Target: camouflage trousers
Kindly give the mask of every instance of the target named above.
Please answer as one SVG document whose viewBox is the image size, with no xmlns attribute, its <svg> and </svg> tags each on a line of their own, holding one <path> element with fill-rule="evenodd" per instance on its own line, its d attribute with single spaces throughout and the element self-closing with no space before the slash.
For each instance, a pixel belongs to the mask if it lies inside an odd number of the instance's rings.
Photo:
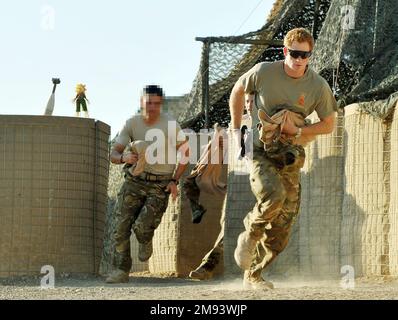
<svg viewBox="0 0 398 320">
<path fill-rule="evenodd" d="M 153 237 L 155 229 L 159 226 L 163 215 L 167 208 L 169 195 L 165 190 L 169 182 L 168 180 L 155 182 L 142 180 L 136 177 L 126 174 L 124 183 L 119 191 L 114 215 L 116 220 L 114 233 L 115 247 L 115 252 L 113 264 L 118 269 L 129 272 L 131 268 L 132 262 L 130 251 L 130 243 L 131 230 L 132 228 L 139 243 L 147 243 L 151 241 Z"/>
<path fill-rule="evenodd" d="M 284 144 L 278 142 L 266 150 L 255 148 L 253 152 L 252 168 L 250 174 L 250 182 L 252 191 L 255 196 L 257 201 L 252 211 L 248 213 L 244 220 L 245 229 L 249 232 L 251 237 L 257 240 L 257 245 L 250 270 L 252 274 L 261 275 L 261 271 L 274 260 L 276 256 L 284 250 L 288 243 L 292 226 L 298 214 L 300 205 L 300 169 L 304 166 L 305 156 L 304 148 L 298 145 Z"/>
</svg>

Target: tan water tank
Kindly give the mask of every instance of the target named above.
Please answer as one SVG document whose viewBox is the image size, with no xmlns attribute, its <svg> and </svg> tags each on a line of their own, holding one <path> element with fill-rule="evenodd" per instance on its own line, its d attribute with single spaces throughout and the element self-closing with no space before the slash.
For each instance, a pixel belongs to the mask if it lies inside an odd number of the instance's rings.
<svg viewBox="0 0 398 320">
<path fill-rule="evenodd" d="M 107 185 L 109 165 L 108 141 L 111 128 L 105 123 L 91 119 L 43 116 L 0 115 L 0 277 L 40 274 L 41 266 L 52 265 L 57 273 L 97 273 L 102 246 L 104 222 L 107 198 Z"/>
</svg>

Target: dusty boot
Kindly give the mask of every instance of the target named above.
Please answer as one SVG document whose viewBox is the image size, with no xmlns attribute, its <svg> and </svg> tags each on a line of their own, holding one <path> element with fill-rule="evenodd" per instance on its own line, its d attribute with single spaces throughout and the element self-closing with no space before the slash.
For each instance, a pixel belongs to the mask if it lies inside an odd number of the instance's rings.
<svg viewBox="0 0 398 320">
<path fill-rule="evenodd" d="M 256 275 L 252 274 L 248 269 L 244 274 L 243 285 L 245 289 L 258 290 L 269 290 L 274 289 L 274 285 L 270 282 L 263 279 L 261 275 Z"/>
<path fill-rule="evenodd" d="M 190 272 L 189 276 L 191 279 L 200 280 L 207 280 L 212 278 L 213 276 L 213 272 L 205 268 L 205 265 L 201 265 L 196 269 Z"/>
<path fill-rule="evenodd" d="M 141 243 L 139 243 L 139 248 L 138 257 L 141 262 L 144 262 L 148 260 L 151 256 L 153 252 L 153 249 L 152 240 L 145 244 Z"/>
<path fill-rule="evenodd" d="M 80 112 L 75 112 L 75 117 L 80 117 Z"/>
<path fill-rule="evenodd" d="M 192 217 L 192 223 L 197 224 L 199 224 L 201 221 L 203 216 L 206 212 L 207 211 L 203 206 L 198 203 L 194 201 L 191 201 Z"/>
<path fill-rule="evenodd" d="M 88 111 L 84 111 L 84 116 L 85 118 L 89 118 L 89 114 Z"/>
<path fill-rule="evenodd" d="M 241 269 L 245 270 L 249 270 L 252 262 L 257 241 L 251 238 L 248 232 L 245 231 L 240 234 L 237 241 L 237 246 L 234 253 L 234 257 L 237 264 Z"/>
<path fill-rule="evenodd" d="M 106 279 L 105 282 L 108 283 L 127 283 L 129 280 L 129 273 L 119 269 L 117 269 L 113 271 L 112 272 Z"/>
</svg>

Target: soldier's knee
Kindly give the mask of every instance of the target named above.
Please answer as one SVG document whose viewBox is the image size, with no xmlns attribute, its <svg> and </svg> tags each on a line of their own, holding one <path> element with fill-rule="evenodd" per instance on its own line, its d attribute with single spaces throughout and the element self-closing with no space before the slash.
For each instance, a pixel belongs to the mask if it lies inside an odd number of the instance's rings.
<svg viewBox="0 0 398 320">
<path fill-rule="evenodd" d="M 130 248 L 130 239 L 125 239 L 122 237 L 120 237 L 116 236 L 115 241 L 116 242 L 115 247 L 116 251 L 119 253 L 129 252 Z"/>
<path fill-rule="evenodd" d="M 133 226 L 133 230 L 135 234 L 138 241 L 138 242 L 142 243 L 146 243 L 150 241 L 153 238 L 154 232 L 153 228 L 151 228 L 142 223 L 138 223 Z"/>
<path fill-rule="evenodd" d="M 129 209 L 129 208 L 133 208 L 139 205 L 140 201 L 134 195 L 130 194 L 125 194 L 123 197 L 123 207 Z"/>
<path fill-rule="evenodd" d="M 273 211 L 282 207 L 286 199 L 287 194 L 284 188 L 279 188 L 281 189 L 275 189 L 271 192 L 264 192 L 263 196 L 261 198 L 258 208 L 261 213 L 265 213 L 269 211 Z"/>
</svg>

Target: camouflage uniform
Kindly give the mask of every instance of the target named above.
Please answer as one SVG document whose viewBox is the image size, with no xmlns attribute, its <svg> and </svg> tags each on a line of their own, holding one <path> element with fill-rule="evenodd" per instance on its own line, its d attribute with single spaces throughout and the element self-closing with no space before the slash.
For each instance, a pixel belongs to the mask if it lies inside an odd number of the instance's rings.
<svg viewBox="0 0 398 320">
<path fill-rule="evenodd" d="M 305 154 L 303 147 L 288 137 L 283 137 L 281 122 L 270 121 L 271 126 L 262 131 L 260 140 L 260 132 L 253 126 L 253 154 L 252 167 L 250 171 L 250 184 L 257 201 L 252 211 L 248 213 L 244 221 L 246 232 L 241 233 L 238 238 L 238 244 L 234 254 L 235 260 L 240 267 L 245 270 L 244 280 L 254 288 L 270 287 L 261 276 L 261 271 L 272 262 L 279 253 L 283 251 L 288 242 L 292 225 L 298 214 L 300 203 L 300 169 L 304 166 Z M 310 67 L 307 67 L 303 75 L 299 78 L 291 78 L 285 71 L 284 61 L 277 61 L 270 63 L 264 62 L 256 65 L 239 78 L 238 82 L 243 89 L 245 93 L 255 92 L 255 106 L 257 110 L 253 115 L 253 125 L 265 121 L 264 114 L 271 118 L 284 109 L 303 118 L 315 111 L 321 120 L 332 115 L 337 109 L 337 104 L 328 83 Z M 274 130 L 279 130 L 277 135 L 267 139 L 267 130 L 274 126 Z M 288 119 L 298 127 L 303 127 L 291 119 Z M 280 120 L 287 121 L 288 113 Z"/>
<path fill-rule="evenodd" d="M 224 248 L 223 243 L 224 234 L 225 226 L 225 210 L 223 210 L 220 221 L 221 229 L 219 234 L 212 249 L 210 250 L 202 260 L 202 262 L 200 266 L 202 266 L 208 271 L 212 272 L 216 267 L 223 259 Z"/>
<path fill-rule="evenodd" d="M 127 171 L 125 175 L 125 181 L 118 195 L 115 213 L 116 225 L 114 235 L 116 252 L 114 258 L 114 264 L 117 268 L 126 272 L 130 271 L 132 263 L 130 252 L 130 241 L 131 229 L 133 229 L 139 243 L 147 243 L 151 241 L 154 235 L 154 231 L 159 225 L 163 215 L 167 208 L 169 195 L 165 190 L 170 180 L 158 181 L 146 181 L 138 177 L 134 177 Z"/>
<path fill-rule="evenodd" d="M 257 200 L 253 210 L 249 212 L 244 220 L 245 229 L 249 233 L 251 238 L 258 241 L 249 273 L 258 277 L 264 268 L 271 263 L 278 254 L 283 251 L 288 242 L 292 225 L 297 216 L 300 205 L 300 169 L 304 166 L 305 154 L 304 149 L 301 145 L 285 144 L 279 141 L 274 144 L 266 151 L 261 148 L 254 148 L 250 180 L 251 188 Z"/>
</svg>

